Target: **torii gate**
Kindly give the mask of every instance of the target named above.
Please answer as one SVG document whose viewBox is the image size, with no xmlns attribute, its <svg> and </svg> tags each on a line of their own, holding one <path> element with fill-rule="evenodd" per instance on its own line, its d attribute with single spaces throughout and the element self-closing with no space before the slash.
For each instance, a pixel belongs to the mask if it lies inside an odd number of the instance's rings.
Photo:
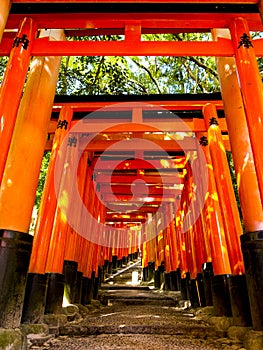
<svg viewBox="0 0 263 350">
<path fill-rule="evenodd" d="M 243 293 L 238 293 L 241 285 L 246 288 L 245 275 L 248 285 L 250 310 L 254 329 L 263 330 L 262 289 L 262 226 L 263 222 L 262 205 L 263 194 L 262 125 L 263 110 L 262 83 L 256 59 L 263 56 L 263 39 L 251 40 L 250 31 L 262 31 L 261 10 L 263 1 L 180 1 L 173 0 L 131 1 L 68 1 L 64 0 L 50 1 L 2 0 L 0 11 L 0 54 L 9 56 L 0 94 L 1 124 L 0 187 L 1 268 L 3 272 L 0 290 L 0 327 L 13 328 L 20 326 L 23 307 L 23 322 L 38 322 L 44 311 L 52 312 L 61 304 L 62 268 L 78 269 L 84 286 L 78 301 L 87 303 L 88 283 L 98 277 L 98 269 L 114 256 L 117 260 L 134 253 L 140 244 L 129 229 L 129 247 L 120 233 L 115 235 L 117 242 L 107 242 L 105 250 L 102 242 L 78 236 L 76 226 L 73 231 L 66 221 L 61 219 L 65 213 L 57 202 L 52 177 L 55 171 L 55 160 L 50 164 L 50 179 L 44 193 L 31 259 L 32 236 L 28 234 L 42 156 L 45 149 L 51 149 L 56 160 L 69 125 L 76 134 L 68 136 L 68 151 L 66 160 L 73 168 L 76 155 L 81 151 L 77 173 L 80 197 L 98 221 L 112 223 L 115 231 L 121 232 L 124 223 L 129 228 L 136 223 L 148 222 L 147 230 L 141 235 L 152 235 L 141 244 L 144 270 L 154 261 L 157 275 L 164 260 L 166 275 L 180 271 L 181 287 L 186 280 L 186 273 L 190 273 L 191 297 L 194 303 L 203 265 L 212 262 L 214 271 L 213 302 L 218 313 L 229 314 L 224 290 L 231 274 L 231 311 L 237 324 L 249 324 L 246 314 L 249 306 Z M 103 101 L 58 101 L 53 103 L 61 56 L 98 56 L 216 56 L 223 103 L 220 98 L 198 101 L 193 100 L 163 99 L 141 100 L 139 104 L 121 105 L 116 109 L 130 111 L 130 117 L 123 117 L 124 128 L 113 119 L 101 119 L 102 125 L 107 125 L 106 139 L 101 139 L 101 128 L 97 121 L 85 120 L 85 132 L 75 129 L 77 112 L 95 112 L 106 105 Z M 156 120 L 146 127 L 146 114 L 160 112 L 160 105 L 164 109 L 176 111 L 197 110 L 203 114 L 203 118 L 190 118 L 184 122 L 200 142 L 209 169 L 214 168 L 214 172 L 208 171 L 209 185 L 204 210 L 184 232 L 183 222 L 189 208 L 192 216 L 196 215 L 191 204 L 196 171 L 194 161 L 189 165 L 185 150 L 196 150 L 189 136 L 178 146 L 179 140 L 165 139 L 165 133 L 186 132 L 175 123 L 171 124 L 170 119 Z M 113 164 L 110 160 L 105 168 L 102 163 L 96 168 L 96 154 L 114 145 L 114 135 L 127 140 L 127 132 L 134 138 L 143 138 L 156 144 L 163 151 L 176 153 L 175 159 L 166 159 L 169 168 L 178 170 L 178 181 L 163 175 L 168 184 L 183 185 L 179 198 L 176 187 L 165 194 L 159 190 L 158 174 L 144 175 L 153 170 L 145 157 L 145 152 L 157 151 L 144 143 L 145 149 L 136 148 L 115 170 L 110 184 L 105 174 Z M 152 202 L 145 202 L 138 212 L 114 214 L 114 194 L 127 202 L 133 193 L 122 187 L 133 182 L 138 175 L 148 185 L 155 184 L 145 198 L 153 198 Z M 240 199 L 246 233 L 241 236 L 245 273 L 238 240 L 241 226 L 237 215 L 223 150 L 228 148 L 230 143 L 238 182 Z M 142 34 L 186 32 L 212 31 L 212 40 L 207 42 L 143 41 Z M 65 36 L 90 36 L 123 34 L 123 41 L 67 41 Z M 94 168 L 97 172 L 96 184 L 103 193 L 107 205 L 103 206 L 93 188 Z M 98 134 L 86 148 L 85 144 L 86 131 L 90 134 Z M 161 174 L 165 172 L 163 163 L 154 158 L 154 164 Z M 160 197 L 165 204 L 164 209 L 155 216 L 155 208 L 159 207 Z M 217 112 L 224 109 L 225 119 L 217 118 Z M 122 143 L 121 151 L 129 152 L 129 144 Z M 51 118 L 52 110 L 60 115 L 58 121 Z M 221 130 L 229 135 L 229 139 L 221 140 Z M 49 277 L 48 295 L 46 295 L 46 272 Z M 62 178 L 63 185 L 69 186 L 67 177 Z M 214 201 L 213 193 L 218 193 L 219 202 Z M 89 231 L 95 230 L 93 226 L 86 222 Z M 162 133 L 158 137 L 153 135 L 161 129 Z M 176 214 L 174 207 L 175 201 L 179 207 Z M 72 211 L 79 213 L 80 208 L 76 206 Z M 158 222 L 163 222 L 163 227 L 158 229 Z M 125 176 L 121 180 L 120 173 L 124 171 Z M 87 251 L 92 251 L 91 257 L 87 257 Z M 47 143 L 46 134 L 52 135 Z M 109 112 L 116 112 L 113 105 Z M 116 188 L 110 192 L 109 185 Z M 28 279 L 26 290 L 26 277 L 29 270 Z M 186 245 L 187 252 L 181 248 Z"/>
</svg>

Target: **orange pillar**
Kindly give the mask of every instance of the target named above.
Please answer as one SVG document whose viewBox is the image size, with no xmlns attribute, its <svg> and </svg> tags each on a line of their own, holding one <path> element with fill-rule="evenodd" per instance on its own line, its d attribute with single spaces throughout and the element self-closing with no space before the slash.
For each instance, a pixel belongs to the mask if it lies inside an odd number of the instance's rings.
<svg viewBox="0 0 263 350">
<path fill-rule="evenodd" d="M 74 181 L 74 172 L 77 166 L 76 161 L 78 157 L 78 148 L 73 146 L 68 145 L 65 157 L 65 162 L 63 171 L 61 179 L 60 187 L 58 195 L 58 202 L 54 219 L 54 223 L 52 231 L 49 249 L 45 269 L 45 273 L 53 273 L 62 274 L 63 269 L 63 265 L 65 250 L 66 241 L 67 225 L 67 218 L 70 213 L 71 205 L 70 201 L 72 198 L 71 193 L 67 192 L 68 189 L 73 188 L 69 185 Z"/>
<path fill-rule="evenodd" d="M 62 107 L 60 113 L 52 147 L 48 169 L 44 187 L 35 230 L 34 235 L 33 247 L 29 267 L 29 273 L 45 274 L 46 263 L 49 247 L 54 218 L 57 204 L 57 198 L 54 186 L 54 177 L 55 165 L 58 158 L 66 156 L 59 151 L 60 147 L 69 128 L 73 113 L 72 109 L 69 107 Z M 60 179 L 62 174 L 58 175 Z"/>
<path fill-rule="evenodd" d="M 211 156 L 218 195 L 219 195 L 219 202 L 222 214 L 224 224 L 228 253 L 231 266 L 232 274 L 237 275 L 244 273 L 244 265 L 241 251 L 240 238 L 242 231 L 237 205 L 230 173 L 222 138 L 221 131 L 218 125 L 217 114 L 216 107 L 210 103 L 203 106 L 203 112 L 208 132 L 208 145 Z"/>
<path fill-rule="evenodd" d="M 30 260 L 24 304 L 22 319 L 23 322 L 28 323 L 34 323 L 41 322 L 44 314 L 44 305 L 43 300 L 45 300 L 46 288 L 45 289 L 46 279 L 45 270 L 50 241 L 54 219 L 57 203 L 57 199 L 54 187 L 54 172 L 57 159 L 64 156 L 59 150 L 60 147 L 68 130 L 71 120 L 73 114 L 71 108 L 67 107 L 62 107 L 59 117 L 57 127 L 53 141 L 52 149 L 46 178 L 37 219 L 34 235 L 33 246 Z M 57 177 L 61 178 L 61 174 L 57 175 Z"/>
<path fill-rule="evenodd" d="M 72 261 L 78 261 L 77 255 L 78 255 L 77 247 L 77 243 L 81 236 L 68 224 L 67 232 L 67 236 L 65 252 L 65 260 Z M 83 152 L 80 158 L 77 173 L 78 190 L 81 198 L 83 198 L 85 186 L 87 167 L 88 156 L 87 152 Z M 71 204 L 71 212 L 73 216 L 78 218 L 76 219 L 81 226 L 81 208 L 73 202 Z"/>
<path fill-rule="evenodd" d="M 227 248 L 226 237 L 221 210 L 219 203 L 219 197 L 217 191 L 213 170 L 213 166 L 210 153 L 208 146 L 208 140 L 205 133 L 200 133 L 198 136 L 200 144 L 201 144 L 206 158 L 208 173 L 208 191 L 206 196 L 207 198 L 205 204 L 207 228 L 210 241 L 212 260 L 214 276 L 212 278 L 212 290 L 214 310 L 216 316 L 227 316 L 231 315 L 231 310 L 228 289 L 228 279 L 231 272 L 231 268 Z"/>
<path fill-rule="evenodd" d="M 11 0 L 3 0 L 1 1 L 0 14 L 0 43 L 2 38 L 5 29 L 6 23 L 9 13 L 11 6 Z"/>
<path fill-rule="evenodd" d="M 188 270 L 186 258 L 186 257 L 185 236 L 182 229 L 183 222 L 184 216 L 184 208 L 186 201 L 185 197 L 185 193 L 186 192 L 182 191 L 181 199 L 180 203 L 176 217 L 176 235 L 178 243 L 179 259 L 180 265 L 180 270 L 181 278 L 185 278 Z"/>
<path fill-rule="evenodd" d="M 246 283 L 246 278 L 244 275 L 244 266 L 243 257 L 241 251 L 240 237 L 242 234 L 242 230 L 235 196 L 227 159 L 226 156 L 220 129 L 218 125 L 216 109 L 214 105 L 208 104 L 204 106 L 203 111 L 208 129 L 208 142 L 211 153 L 218 193 L 221 210 L 223 214 L 223 220 L 225 229 L 228 252 L 233 276 L 231 276 L 229 280 L 230 290 L 230 297 L 232 313 L 235 325 L 244 326 L 249 326 L 251 322 L 248 297 Z"/>
<path fill-rule="evenodd" d="M 167 206 L 167 215 L 169 218 L 169 227 L 170 233 L 169 237 L 171 253 L 171 271 L 176 271 L 179 266 L 179 259 L 177 243 L 176 239 L 175 220 L 175 215 L 173 212 L 173 204 L 171 203 L 170 202 Z"/>
<path fill-rule="evenodd" d="M 231 269 L 227 249 L 226 239 L 225 234 L 221 212 L 220 205 L 219 207 L 218 197 L 215 180 L 214 178 L 213 167 L 208 145 L 208 141 L 205 133 L 199 133 L 198 136 L 201 145 L 206 158 L 208 173 L 208 182 L 209 180 L 207 197 L 205 206 L 207 211 L 206 214 L 207 220 L 207 224 L 209 228 L 209 233 L 212 258 L 214 273 L 216 275 L 231 274 Z"/>
<path fill-rule="evenodd" d="M 77 169 L 78 153 L 78 136 L 74 134 L 68 134 L 68 140 L 73 138 L 77 141 L 74 143 L 68 142 L 66 150 L 64 167 L 62 173 L 58 195 L 58 199 L 52 232 L 50 242 L 46 264 L 45 271 L 48 275 L 48 286 L 45 313 L 55 313 L 59 311 L 62 305 L 64 290 L 64 280 L 63 269 L 68 225 L 68 218 L 71 213 L 70 211 L 71 207 L 71 201 L 75 199 L 72 196 L 72 184 L 77 181 L 75 171 Z"/>
<path fill-rule="evenodd" d="M 243 219 L 246 232 L 258 231 L 263 229 L 263 213 L 258 186 L 257 178 L 246 119 L 246 116 L 236 70 L 236 60 L 232 57 L 218 57 L 216 61 L 219 77 L 226 121 L 234 164 Z M 229 30 L 225 29 L 214 29 L 212 33 L 215 39 L 221 37 L 226 38 L 230 38 Z"/>
<path fill-rule="evenodd" d="M 24 93 L 20 105 L 11 143 L 9 152 L 6 163 L 0 191 L 0 227 L 5 229 L 23 232 L 28 232 L 31 220 L 31 215 L 34 202 L 41 162 L 46 142 L 46 136 L 52 108 L 60 64 L 60 57 L 42 57 L 33 59 Z M 64 35 L 62 29 L 55 32 L 51 31 L 50 36 L 59 39 L 63 39 Z"/>
<path fill-rule="evenodd" d="M 263 285 L 261 277 L 263 273 L 262 263 L 263 259 L 263 252 L 256 247 L 262 245 L 261 235 L 263 223 L 262 200 L 262 161 L 260 151 L 261 146 L 262 114 L 263 107 L 262 98 L 262 85 L 252 41 L 250 40 L 249 31 L 247 24 L 242 18 L 238 18 L 232 24 L 231 31 L 232 39 L 234 44 L 236 61 L 232 58 L 222 58 L 217 60 L 217 64 L 224 103 L 226 118 L 236 174 L 242 212 L 246 234 L 241 236 L 242 248 L 244 259 L 246 275 L 243 285 L 247 284 L 250 304 L 250 308 L 252 315 L 253 327 L 259 330 L 263 330 L 263 319 L 262 315 L 263 311 L 261 300 L 263 289 Z M 214 36 L 220 36 L 229 37 L 229 33 L 225 31 L 214 31 Z M 226 72 L 223 65 L 227 65 L 231 68 Z M 245 286 L 240 286 L 239 290 L 245 290 Z M 244 318 L 250 312 L 244 311 Z M 262 0 L 259 5 L 260 10 L 262 7 Z M 238 79 L 236 72 L 236 66 L 238 73 Z M 243 301 L 241 304 L 246 305 Z"/>
<path fill-rule="evenodd" d="M 241 17 L 238 17 L 232 22 L 230 28 L 235 55 L 238 74 L 246 115 L 255 165 L 259 188 L 261 199 L 263 202 L 263 160 L 262 158 L 263 140 L 262 136 L 263 132 L 263 91 L 262 82 L 252 41 L 250 37 L 249 27 L 245 19 Z"/>
<path fill-rule="evenodd" d="M 42 57 L 33 59 L 27 82 L 20 105 L 2 180 L 0 191 L 0 217 L 1 237 L 8 237 L 17 242 L 19 237 L 20 242 L 27 241 L 26 250 L 31 252 L 31 245 L 32 237 L 27 234 L 30 224 L 41 163 L 46 141 L 47 132 L 56 86 L 60 63 L 60 57 Z M 11 310 L 15 309 L 14 316 L 14 325 L 18 326 L 20 322 L 25 289 L 25 279 L 29 261 L 30 254 L 28 252 L 26 257 L 17 262 L 19 268 L 7 260 L 1 263 L 3 274 L 8 279 L 9 272 L 13 279 L 11 284 L 5 280 L 1 284 L 0 294 L 3 296 L 0 308 L 1 319 L 0 326 L 4 328 L 7 324 L 6 313 L 10 314 Z M 63 30 L 59 30 L 54 38 L 63 39 Z M 20 271 L 20 266 L 23 261 L 24 272 Z M 8 316 L 8 326 L 13 318 Z M 19 280 L 14 276 L 18 274 Z"/>
<path fill-rule="evenodd" d="M 0 159 L 0 183 L 1 183 L 7 156 L 15 123 L 17 112 L 19 105 L 26 78 L 31 57 L 31 49 L 36 31 L 36 27 L 33 20 L 30 18 L 25 18 L 21 21 L 16 38 L 17 39 L 25 37 L 25 42 L 18 43 L 14 45 L 11 51 L 8 63 L 5 70 L 0 92 L 0 118 L 1 122 L 0 133 L 0 142 L 1 146 Z"/>
</svg>

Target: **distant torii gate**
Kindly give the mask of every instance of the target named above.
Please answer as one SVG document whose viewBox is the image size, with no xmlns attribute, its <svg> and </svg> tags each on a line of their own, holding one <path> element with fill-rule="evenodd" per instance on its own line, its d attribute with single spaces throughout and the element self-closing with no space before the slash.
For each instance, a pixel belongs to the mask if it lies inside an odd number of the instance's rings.
<svg viewBox="0 0 263 350">
<path fill-rule="evenodd" d="M 40 211 L 40 217 L 30 262 L 32 238 L 28 233 L 43 152 L 48 145 L 46 135 L 56 133 L 51 152 L 59 158 L 56 141 L 60 145 L 67 131 L 64 121 L 74 126 L 74 110 L 96 110 L 103 105 L 53 103 L 61 56 L 216 56 L 226 122 L 217 118 L 217 111 L 222 109 L 221 101 L 206 101 L 197 107 L 195 102 L 163 101 L 163 108 L 201 109 L 205 119 L 192 122 L 192 131 L 201 142 L 209 169 L 217 167 L 214 172 L 209 172 L 209 187 L 204 212 L 198 217 L 191 203 L 194 180 L 192 174 L 195 164 L 182 163 L 185 170 L 182 178 L 184 187 L 175 219 L 168 222 L 174 210 L 169 200 L 165 209 L 153 219 L 148 211 L 141 219 L 138 212 L 137 219 L 156 223 L 149 225 L 149 230 L 156 238 L 142 244 L 144 270 L 151 263 L 156 249 L 155 260 L 159 273 L 164 260 L 166 272 L 170 274 L 180 269 L 180 276 L 185 283 L 186 272 L 190 274 L 191 297 L 194 303 L 202 265 L 212 261 L 215 276 L 213 294 L 219 314 L 225 304 L 226 294 L 220 288 L 225 288 L 231 273 L 232 311 L 234 315 L 245 314 L 249 305 L 238 292 L 240 285 L 246 286 L 237 240 L 241 227 L 233 208 L 235 204 L 230 189 L 223 144 L 219 130 L 228 131 L 238 183 L 240 199 L 246 233 L 241 238 L 253 326 L 255 330 L 263 330 L 262 283 L 263 263 L 262 239 L 263 221 L 262 205 L 263 195 L 263 121 L 263 93 L 257 58 L 263 56 L 263 39 L 252 40 L 250 31 L 262 31 L 261 10 L 263 1 L 181 1 L 128 1 L 50 1 L 2 0 L 0 10 L 0 55 L 9 57 L 0 92 L 0 140 L 1 144 L 0 167 L 0 216 L 1 248 L 0 327 L 14 328 L 19 326 L 23 309 L 23 321 L 39 322 L 44 304 L 47 312 L 55 312 L 63 296 L 58 288 L 54 301 L 53 287 L 61 284 L 63 261 L 71 261 L 83 276 L 83 291 L 78 293 L 78 301 L 87 302 L 88 284 L 98 278 L 98 269 L 113 256 L 118 260 L 136 252 L 131 249 L 140 245 L 129 230 L 130 251 L 121 246 L 122 234 L 117 235 L 116 241 L 108 244 L 113 250 L 103 249 L 102 241 L 95 243 L 77 235 L 64 219 L 57 201 L 48 202 L 55 191 L 52 177 Z M 78 175 L 79 191 L 84 203 L 100 222 L 107 220 L 107 215 L 92 186 L 95 161 L 85 152 L 81 156 Z M 141 35 L 200 31 L 205 32 L 212 31 L 212 40 L 206 42 L 144 41 Z M 145 133 L 142 111 L 134 108 L 128 131 L 112 124 L 109 133 Z M 91 36 L 120 34 L 124 39 L 117 41 L 67 41 L 66 36 Z M 70 151 L 65 155 L 65 162 L 73 165 L 81 135 L 72 135 Z M 88 151 L 102 151 L 111 144 L 110 140 L 95 140 Z M 196 223 L 183 234 L 184 218 L 189 208 Z M 163 139 L 155 141 L 164 149 L 178 150 L 173 141 Z M 52 109 L 60 112 L 59 124 L 50 119 Z M 50 274 L 48 296 L 45 295 L 46 273 Z M 168 121 L 165 127 L 158 121 L 155 128 L 168 131 Z M 122 220 L 113 224 L 114 230 L 123 229 Z M 107 185 L 100 174 L 97 182 L 100 187 Z M 90 132 L 96 133 L 98 125 L 89 123 Z M 167 227 L 158 231 L 158 222 L 167 222 Z M 25 302 L 24 298 L 29 261 L 30 267 Z M 44 288 L 36 293 L 34 287 L 36 281 Z M 235 321 L 247 325 L 247 318 Z M 29 305 L 31 300 L 38 300 L 38 305 Z M 226 186 L 220 197 L 219 186 Z M 55 171 L 53 162 L 50 172 L 51 177 Z M 218 203 L 212 194 L 218 192 Z M 66 238 L 72 243 L 66 248 Z M 106 191 L 108 202 L 113 200 Z M 93 225 L 86 223 L 91 232 Z M 159 100 L 150 102 L 158 106 Z M 134 165 L 128 164 L 130 172 Z M 186 253 L 182 246 L 189 248 Z M 87 257 L 86 251 L 93 252 Z M 226 305 L 225 315 L 229 312 Z M 68 178 L 61 178 L 65 183 Z"/>
</svg>

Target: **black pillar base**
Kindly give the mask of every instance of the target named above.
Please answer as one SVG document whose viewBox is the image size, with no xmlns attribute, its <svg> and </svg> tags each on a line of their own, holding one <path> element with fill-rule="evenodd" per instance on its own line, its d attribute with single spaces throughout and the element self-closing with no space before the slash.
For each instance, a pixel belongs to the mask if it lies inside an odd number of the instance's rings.
<svg viewBox="0 0 263 350">
<path fill-rule="evenodd" d="M 232 316 L 230 297 L 229 290 L 229 275 L 217 275 L 212 277 L 212 296 L 213 300 L 214 312 L 215 316 L 228 316 L 228 317 Z"/>
<path fill-rule="evenodd" d="M 213 306 L 212 289 L 212 284 L 213 270 L 212 263 L 210 262 L 206 262 L 208 263 L 203 264 L 202 271 L 203 284 L 204 288 L 204 292 L 206 304 L 206 306 Z"/>
<path fill-rule="evenodd" d="M 160 289 L 161 287 L 161 278 L 160 274 L 161 276 L 160 269 L 159 271 L 158 269 L 154 271 L 154 287 Z"/>
<path fill-rule="evenodd" d="M 43 323 L 43 318 L 45 311 L 46 298 L 47 290 L 47 275 L 45 274 L 28 273 L 26 287 L 23 309 L 22 318 L 21 322 L 24 323 L 36 324 Z"/>
<path fill-rule="evenodd" d="M 133 255 L 133 260 L 137 260 L 138 258 L 138 252 L 134 252 Z"/>
<path fill-rule="evenodd" d="M 92 299 L 93 299 L 94 295 L 95 276 L 95 272 L 93 270 L 92 273 L 91 278 L 88 278 L 88 283 L 87 287 L 88 291 L 87 295 L 86 304 L 90 304 Z"/>
<path fill-rule="evenodd" d="M 253 328 L 258 331 L 263 331 L 263 304 L 262 300 L 263 292 L 263 231 L 257 231 L 244 234 L 241 237 L 241 243 L 243 256 L 244 260 L 247 284 L 250 306 Z"/>
<path fill-rule="evenodd" d="M 119 257 L 115 256 L 112 256 L 112 271 L 114 274 L 117 270 L 117 258 Z"/>
<path fill-rule="evenodd" d="M 98 298 L 99 286 L 99 277 L 95 277 L 94 279 L 93 294 L 92 298 L 95 300 L 99 299 Z"/>
<path fill-rule="evenodd" d="M 119 269 L 123 267 L 123 263 L 122 259 L 123 258 L 117 260 L 117 268 L 119 268 Z"/>
<path fill-rule="evenodd" d="M 229 286 L 230 291 L 231 307 L 234 325 L 239 326 L 252 326 L 251 314 L 250 309 L 248 293 L 246 281 L 246 275 L 236 275 L 230 277 Z"/>
<path fill-rule="evenodd" d="M 166 291 L 170 291 L 171 289 L 170 274 L 171 273 L 164 273 L 164 288 Z"/>
<path fill-rule="evenodd" d="M 143 268 L 143 281 L 146 282 L 148 281 L 148 267 L 149 266 Z"/>
<path fill-rule="evenodd" d="M 73 292 L 74 298 L 74 303 L 81 304 L 82 287 L 82 283 L 83 273 L 79 271 L 77 271 L 76 283 L 74 287 L 74 294 Z"/>
<path fill-rule="evenodd" d="M 108 274 L 111 275 L 112 273 L 112 263 L 113 262 L 109 261 L 108 270 Z"/>
<path fill-rule="evenodd" d="M 178 271 L 171 271 L 170 274 L 170 283 L 171 291 L 178 291 L 180 290 L 179 279 Z"/>
<path fill-rule="evenodd" d="M 197 280 L 195 279 L 190 279 L 190 299 L 191 305 L 193 308 L 197 308 L 200 307 L 199 294 L 198 295 Z"/>
<path fill-rule="evenodd" d="M 82 279 L 82 287 L 81 300 L 81 304 L 85 306 L 87 304 L 88 288 L 89 280 L 88 278 L 83 276 Z"/>
<path fill-rule="evenodd" d="M 186 273 L 186 277 L 180 279 L 180 286 L 181 296 L 182 300 L 190 300 L 190 274 L 188 273 Z"/>
<path fill-rule="evenodd" d="M 122 258 L 122 266 L 127 266 L 128 262 L 128 257 L 124 256 Z"/>
<path fill-rule="evenodd" d="M 104 266 L 103 264 L 104 274 L 108 274 L 109 262 L 109 260 L 104 260 Z"/>
<path fill-rule="evenodd" d="M 62 307 L 64 291 L 64 276 L 63 274 L 55 273 L 48 273 L 47 276 L 47 285 L 48 283 L 45 311 L 46 314 L 58 314 L 62 312 Z"/>
<path fill-rule="evenodd" d="M 100 288 L 101 284 L 102 283 L 105 281 L 105 271 L 104 266 L 99 266 L 98 269 L 99 285 Z"/>
<path fill-rule="evenodd" d="M 147 281 L 149 282 L 153 280 L 154 278 L 155 263 L 153 262 L 148 262 L 148 276 Z"/>
<path fill-rule="evenodd" d="M 19 327 L 22 315 L 23 303 L 26 286 L 26 280 L 32 246 L 33 237 L 28 234 L 20 232 L 8 230 L 0 230 L 0 328 L 15 328 Z"/>
<path fill-rule="evenodd" d="M 75 295 L 74 297 L 75 289 L 75 285 L 77 282 L 77 271 L 78 263 L 74 261 L 71 261 L 65 260 L 64 263 L 63 273 L 65 278 L 64 289 L 64 296 L 66 299 L 70 304 L 74 303 Z"/>
<path fill-rule="evenodd" d="M 196 279 L 198 291 L 199 299 L 200 306 L 203 307 L 207 306 L 206 302 L 204 286 L 203 275 L 202 273 L 198 273 L 197 275 L 197 279 Z"/>
</svg>

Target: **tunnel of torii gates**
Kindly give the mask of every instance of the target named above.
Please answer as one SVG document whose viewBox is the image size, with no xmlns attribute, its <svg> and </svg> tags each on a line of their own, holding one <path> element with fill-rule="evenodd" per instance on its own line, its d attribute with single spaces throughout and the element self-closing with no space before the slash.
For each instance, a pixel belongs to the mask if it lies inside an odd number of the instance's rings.
<svg viewBox="0 0 263 350">
<path fill-rule="evenodd" d="M 181 290 L 183 299 L 190 299 L 193 306 L 213 305 L 217 316 L 232 315 L 235 325 L 252 326 L 256 330 L 263 330 L 263 233 L 262 201 L 263 197 L 263 93 L 257 58 L 263 56 L 263 39 L 252 40 L 251 32 L 262 31 L 261 1 L 193 1 L 128 1 L 52 1 L 0 0 L 0 56 L 9 56 L 2 82 L 0 100 L 0 179 L 0 240 L 0 328 L 16 328 L 22 323 L 42 323 L 44 313 L 58 313 L 63 301 L 86 304 L 96 297 L 104 274 L 109 274 L 141 254 L 144 281 L 152 279 L 158 288 L 163 282 L 167 290 Z M 61 56 L 215 56 L 221 91 L 217 94 L 126 96 L 55 96 Z M 42 158 L 45 150 L 52 150 L 34 235 L 29 234 L 29 230 Z M 143 34 L 185 33 L 211 32 L 211 41 L 146 41 Z M 242 227 L 236 202 L 225 150 L 231 150 L 236 175 L 243 221 Z M 120 34 L 120 41 L 95 41 L 94 36 Z"/>
</svg>

